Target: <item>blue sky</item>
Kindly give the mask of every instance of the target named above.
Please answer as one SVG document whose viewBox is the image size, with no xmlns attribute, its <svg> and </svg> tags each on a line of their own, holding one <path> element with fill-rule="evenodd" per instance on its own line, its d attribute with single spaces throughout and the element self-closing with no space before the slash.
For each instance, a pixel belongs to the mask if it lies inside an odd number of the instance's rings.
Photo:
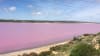
<svg viewBox="0 0 100 56">
<path fill-rule="evenodd" d="M 69 21 L 67 20 L 83 21 L 98 22 L 100 22 L 100 0 L 0 0 L 0 18 L 3 19 L 9 19 L 24 20 L 64 20 Z"/>
</svg>

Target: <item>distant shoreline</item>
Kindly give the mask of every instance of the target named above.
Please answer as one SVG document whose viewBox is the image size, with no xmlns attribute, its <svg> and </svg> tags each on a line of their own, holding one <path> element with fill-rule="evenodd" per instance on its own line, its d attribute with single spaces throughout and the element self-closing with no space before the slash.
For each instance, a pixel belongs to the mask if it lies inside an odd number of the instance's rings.
<svg viewBox="0 0 100 56">
<path fill-rule="evenodd" d="M 25 23 L 93 23 L 95 22 L 91 22 L 81 21 L 54 21 L 50 20 L 52 21 L 48 20 L 8 20 L 0 19 L 0 22 L 12 22 Z"/>
</svg>

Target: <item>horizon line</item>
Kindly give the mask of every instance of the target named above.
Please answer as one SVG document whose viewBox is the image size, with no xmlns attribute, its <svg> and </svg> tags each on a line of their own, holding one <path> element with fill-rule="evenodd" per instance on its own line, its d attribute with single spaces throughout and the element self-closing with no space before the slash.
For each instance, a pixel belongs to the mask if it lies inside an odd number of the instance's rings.
<svg viewBox="0 0 100 56">
<path fill-rule="evenodd" d="M 73 20 L 74 21 L 69 20 L 71 21 L 67 20 L 69 21 L 59 20 L 20 20 L 8 19 L 0 19 L 0 22 L 12 22 L 25 23 L 96 23 L 98 22 L 94 22 L 82 21 L 75 21 Z"/>
</svg>

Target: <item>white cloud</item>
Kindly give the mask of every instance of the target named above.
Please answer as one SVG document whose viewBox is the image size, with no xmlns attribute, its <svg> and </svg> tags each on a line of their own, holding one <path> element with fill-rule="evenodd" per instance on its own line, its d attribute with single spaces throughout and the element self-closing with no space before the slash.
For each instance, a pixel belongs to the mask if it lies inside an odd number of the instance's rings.
<svg viewBox="0 0 100 56">
<path fill-rule="evenodd" d="M 38 15 L 42 14 L 40 13 L 42 12 L 37 12 Z"/>
<path fill-rule="evenodd" d="M 10 11 L 16 11 L 16 7 L 14 6 L 10 7 L 7 9 Z"/>
<path fill-rule="evenodd" d="M 14 6 L 10 6 L 12 7 L 3 8 L 5 12 L 12 12 L 16 11 L 16 7 Z"/>
<path fill-rule="evenodd" d="M 32 12 L 33 17 L 35 15 L 42 15 L 42 12 Z"/>
<path fill-rule="evenodd" d="M 84 9 L 86 10 L 81 10 L 78 12 L 73 12 L 71 16 L 74 18 L 87 18 L 85 17 L 89 18 L 87 17 L 92 17 L 97 15 L 100 14 L 100 7 L 93 7 L 95 8 Z"/>
</svg>

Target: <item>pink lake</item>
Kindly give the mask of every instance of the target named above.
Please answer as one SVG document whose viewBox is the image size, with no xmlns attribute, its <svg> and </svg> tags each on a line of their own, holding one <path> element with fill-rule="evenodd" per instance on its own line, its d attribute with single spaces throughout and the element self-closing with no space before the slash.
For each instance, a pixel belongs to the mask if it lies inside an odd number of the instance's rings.
<svg viewBox="0 0 100 56">
<path fill-rule="evenodd" d="M 75 36 L 86 33 L 95 33 L 100 32 L 100 24 L 94 24 L 90 23 L 92 24 L 78 23 L 0 23 L 0 53 L 3 53 L 12 51 L 19 50 L 27 48 L 37 47 L 41 45 L 44 45 L 57 42 L 58 41 L 68 40 L 72 39 L 73 36 Z"/>
</svg>

